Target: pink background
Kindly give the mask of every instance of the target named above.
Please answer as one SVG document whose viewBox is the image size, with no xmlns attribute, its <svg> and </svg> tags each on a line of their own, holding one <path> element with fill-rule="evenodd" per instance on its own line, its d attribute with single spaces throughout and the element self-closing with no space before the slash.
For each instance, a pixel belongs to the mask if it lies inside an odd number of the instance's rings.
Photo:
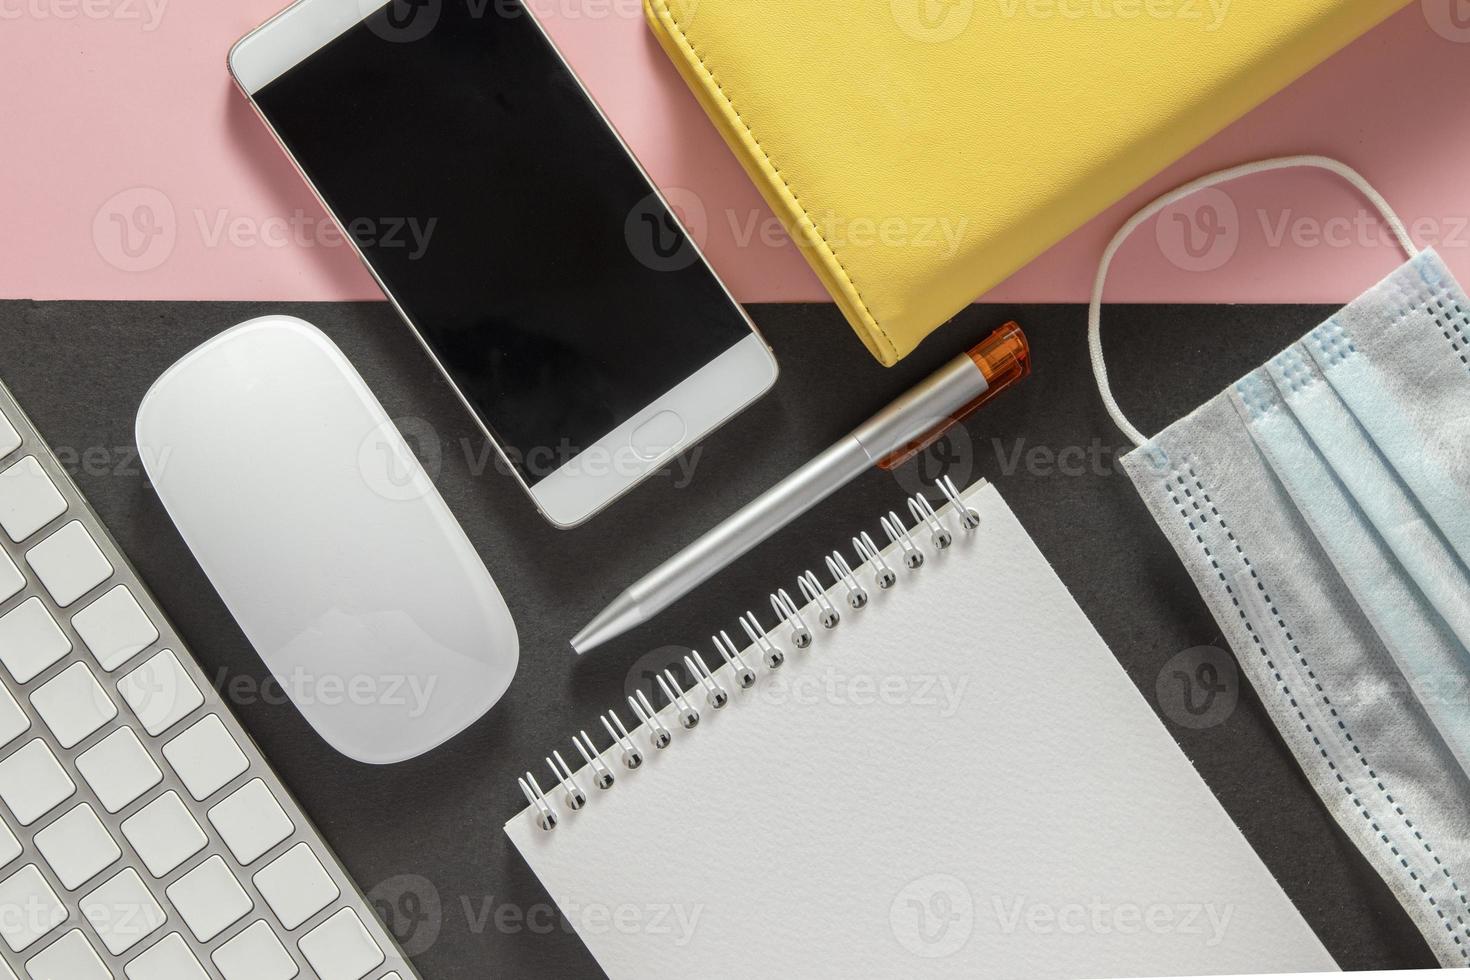
<svg viewBox="0 0 1470 980">
<path fill-rule="evenodd" d="M 278 10 L 281 0 L 0 0 L 0 133 L 4 134 L 5 189 L 0 192 L 0 295 L 8 298 L 348 300 L 380 295 L 226 75 L 224 58 L 231 42 Z M 1078 301 L 1086 298 L 1098 252 L 1127 212 L 1161 190 L 1215 168 L 1269 155 L 1314 152 L 1337 156 L 1365 171 L 1414 228 L 1422 244 L 1437 244 L 1463 280 L 1470 275 L 1470 0 L 1418 1 L 1187 158 L 1120 206 L 1084 228 L 986 297 L 996 301 Z M 647 167 L 694 224 L 716 267 L 743 301 L 824 300 L 824 293 L 645 29 L 637 0 L 531 0 L 536 9 Z M 1116 265 L 1109 298 L 1138 301 L 1340 301 L 1352 297 L 1393 266 L 1393 253 L 1355 195 L 1324 174 L 1263 176 L 1199 200 L 1141 233 Z M 1179 236 L 1193 230 L 1193 251 Z"/>
</svg>

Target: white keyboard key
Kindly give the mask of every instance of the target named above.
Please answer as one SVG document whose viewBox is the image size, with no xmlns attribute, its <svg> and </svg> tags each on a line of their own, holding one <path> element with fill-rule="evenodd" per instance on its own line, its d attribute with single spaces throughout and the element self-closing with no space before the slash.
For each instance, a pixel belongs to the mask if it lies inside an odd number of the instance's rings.
<svg viewBox="0 0 1470 980">
<path fill-rule="evenodd" d="M 0 457 L 8 455 L 20 447 L 22 442 L 21 438 L 12 424 L 4 414 L 0 412 Z"/>
<path fill-rule="evenodd" d="M 126 966 L 124 971 L 128 980 L 209 980 L 208 976 L 180 934 L 172 933 L 139 956 Z"/>
<path fill-rule="evenodd" d="M 13 542 L 22 542 L 65 512 L 67 508 L 66 501 L 34 456 L 27 456 L 0 473 L 0 523 Z"/>
<path fill-rule="evenodd" d="M 0 660 L 19 684 L 26 684 L 71 651 L 71 643 L 47 610 L 40 598 L 31 597 L 0 618 Z"/>
<path fill-rule="evenodd" d="M 75 786 L 44 741 L 36 738 L 0 763 L 0 796 L 22 826 L 29 826 L 74 794 Z"/>
<path fill-rule="evenodd" d="M 208 811 L 208 818 L 241 865 L 249 865 L 293 833 L 294 825 L 263 781 L 255 778 Z"/>
<path fill-rule="evenodd" d="M 110 577 L 114 569 L 86 528 L 78 521 L 71 521 L 27 552 L 26 560 L 58 606 L 67 607 Z"/>
<path fill-rule="evenodd" d="M 121 823 L 121 830 L 153 876 L 162 878 L 204 848 L 208 838 L 175 792 L 169 791 Z"/>
<path fill-rule="evenodd" d="M 267 923 L 262 920 L 254 923 L 212 953 L 211 957 L 225 980 L 290 980 L 298 975 L 300 969 Z"/>
<path fill-rule="evenodd" d="M 84 803 L 72 809 L 56 821 L 36 834 L 34 843 L 66 890 L 75 891 L 123 856 L 121 850 L 88 804 Z"/>
<path fill-rule="evenodd" d="M 81 900 L 80 908 L 110 953 L 117 957 L 135 947 L 165 924 L 166 915 L 135 869 L 129 868 L 119 873 Z"/>
<path fill-rule="evenodd" d="M 126 585 L 117 585 L 75 615 L 71 621 L 88 649 L 104 670 L 112 671 L 159 639 L 159 632 Z"/>
<path fill-rule="evenodd" d="M 21 855 L 23 849 L 21 845 L 4 821 L 0 819 L 0 869 Z"/>
<path fill-rule="evenodd" d="M 247 914 L 254 907 L 252 902 L 221 857 L 216 854 L 168 887 L 165 892 L 199 942 L 209 942 Z"/>
<path fill-rule="evenodd" d="M 186 730 L 163 747 L 163 754 L 195 799 L 202 802 L 247 770 L 249 762 L 218 716 L 209 715 Z"/>
<path fill-rule="evenodd" d="M 162 773 L 131 728 L 120 728 L 77 757 L 77 768 L 108 813 L 117 813 L 162 781 Z"/>
<path fill-rule="evenodd" d="M 359 980 L 385 961 L 384 954 L 363 925 L 355 910 L 344 908 L 300 939 L 299 946 L 310 964 L 323 980 Z"/>
<path fill-rule="evenodd" d="M 68 913 L 35 864 L 26 866 L 0 883 L 0 909 L 5 909 L 8 913 L 0 917 L 0 933 L 12 953 L 20 953 L 29 948 L 67 918 Z"/>
<path fill-rule="evenodd" d="M 0 681 L 0 747 L 5 746 L 30 728 L 30 719 L 21 709 L 5 685 Z"/>
<path fill-rule="evenodd" d="M 26 971 L 33 980 L 114 980 L 113 975 L 103 963 L 93 947 L 81 930 L 73 929 L 29 961 L 26 965 Z"/>
<path fill-rule="evenodd" d="M 294 930 L 340 897 L 340 890 L 328 874 L 307 843 L 300 843 L 254 875 L 253 881 L 285 930 Z"/>
<path fill-rule="evenodd" d="M 4 553 L 0 551 L 0 602 L 4 602 L 18 593 L 24 586 L 26 581 L 24 576 L 9 557 Z"/>
<path fill-rule="evenodd" d="M 204 703 L 204 697 L 171 650 L 163 650 L 123 677 L 118 684 L 119 691 L 149 735 L 156 737 L 181 720 Z"/>
<path fill-rule="evenodd" d="M 118 715 L 117 708 L 95 679 L 86 663 L 75 662 L 31 694 L 31 704 L 55 736 L 62 748 L 73 748 Z"/>
</svg>

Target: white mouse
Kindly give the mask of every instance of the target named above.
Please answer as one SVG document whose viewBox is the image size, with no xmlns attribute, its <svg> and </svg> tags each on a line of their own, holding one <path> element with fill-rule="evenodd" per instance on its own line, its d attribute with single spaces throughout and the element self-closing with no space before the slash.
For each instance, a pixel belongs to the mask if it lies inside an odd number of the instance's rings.
<svg viewBox="0 0 1470 980">
<path fill-rule="evenodd" d="M 387 764 L 413 758 L 443 743 L 479 719 L 506 691 L 518 665 L 519 643 L 512 617 L 490 574 L 394 424 L 341 351 L 318 329 L 296 318 L 274 316 L 248 321 L 223 333 L 183 357 L 152 386 L 138 411 L 136 436 L 149 478 L 179 531 L 257 652 L 320 735 L 342 754 L 364 763 Z"/>
</svg>

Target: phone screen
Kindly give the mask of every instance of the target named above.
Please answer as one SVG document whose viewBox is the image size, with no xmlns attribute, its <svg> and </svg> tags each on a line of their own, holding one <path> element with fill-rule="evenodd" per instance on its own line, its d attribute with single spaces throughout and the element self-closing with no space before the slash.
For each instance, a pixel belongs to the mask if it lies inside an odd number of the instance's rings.
<svg viewBox="0 0 1470 980">
<path fill-rule="evenodd" d="M 534 485 L 750 334 L 745 321 L 522 4 L 513 0 L 395 0 L 257 92 L 255 100 L 416 329 L 530 485 Z"/>
</svg>

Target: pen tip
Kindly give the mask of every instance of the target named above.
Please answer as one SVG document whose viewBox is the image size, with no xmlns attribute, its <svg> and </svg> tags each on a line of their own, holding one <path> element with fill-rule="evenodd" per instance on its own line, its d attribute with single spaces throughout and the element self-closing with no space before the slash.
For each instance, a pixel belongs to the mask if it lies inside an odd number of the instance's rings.
<svg viewBox="0 0 1470 980">
<path fill-rule="evenodd" d="M 621 596 L 599 614 L 571 639 L 571 646 L 578 655 L 585 654 L 622 635 L 645 621 L 640 606 L 625 595 Z"/>
</svg>

